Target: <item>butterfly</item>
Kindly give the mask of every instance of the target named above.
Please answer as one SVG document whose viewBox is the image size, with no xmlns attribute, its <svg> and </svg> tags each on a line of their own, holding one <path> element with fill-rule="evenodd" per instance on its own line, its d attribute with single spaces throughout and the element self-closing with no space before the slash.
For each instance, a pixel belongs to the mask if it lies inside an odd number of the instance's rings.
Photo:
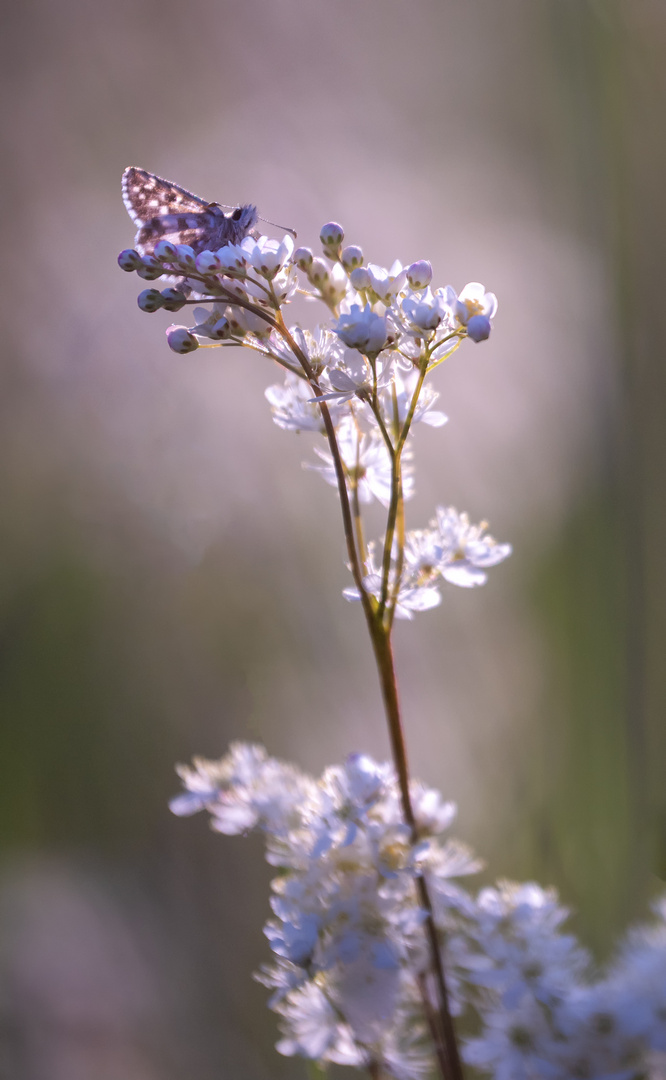
<svg viewBox="0 0 666 1080">
<path fill-rule="evenodd" d="M 239 244 L 253 229 L 259 219 L 256 207 L 248 204 L 226 209 L 216 202 L 208 202 L 176 184 L 140 168 L 128 167 L 122 176 L 122 194 L 126 209 L 138 229 L 134 244 L 141 255 L 152 255 L 157 241 L 164 239 L 174 244 L 187 244 L 198 254 L 205 250 L 215 251 L 228 244 Z"/>
</svg>

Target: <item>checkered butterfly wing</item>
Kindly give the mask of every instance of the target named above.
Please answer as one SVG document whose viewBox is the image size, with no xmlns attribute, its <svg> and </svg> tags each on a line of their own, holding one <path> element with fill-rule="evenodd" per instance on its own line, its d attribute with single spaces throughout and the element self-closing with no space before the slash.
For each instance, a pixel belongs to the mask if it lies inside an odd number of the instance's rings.
<svg viewBox="0 0 666 1080">
<path fill-rule="evenodd" d="M 142 255 L 152 254 L 156 243 L 163 238 L 175 244 L 188 244 L 196 253 L 208 249 L 216 250 L 227 243 L 238 243 L 246 236 L 257 221 L 256 207 L 242 206 L 227 215 L 219 204 L 208 202 L 172 182 L 137 167 L 130 167 L 125 170 L 122 180 L 123 200 L 130 216 L 138 228 L 134 245 Z"/>
<path fill-rule="evenodd" d="M 143 255 L 152 254 L 156 242 L 161 239 L 167 239 L 174 243 L 192 244 L 192 240 L 196 241 L 209 222 L 210 215 L 207 210 L 207 204 L 203 199 L 169 181 L 136 167 L 130 167 L 123 173 L 122 184 L 123 201 L 130 216 L 138 229 L 135 242 L 137 250 Z"/>
</svg>

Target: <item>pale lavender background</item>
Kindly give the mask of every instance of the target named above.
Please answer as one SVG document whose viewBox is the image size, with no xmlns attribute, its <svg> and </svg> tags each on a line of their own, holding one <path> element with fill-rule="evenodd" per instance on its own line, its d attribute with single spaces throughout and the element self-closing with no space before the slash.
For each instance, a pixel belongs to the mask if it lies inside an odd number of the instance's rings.
<svg viewBox="0 0 666 1080">
<path fill-rule="evenodd" d="M 460 831 L 488 859 L 491 874 L 540 872 L 540 813 L 559 781 L 560 750 L 550 706 L 557 667 L 533 587 L 571 518 L 605 490 L 620 458 L 643 477 L 646 504 L 658 488 L 655 445 L 623 458 L 622 430 L 657 431 L 662 384 L 652 365 L 664 328 L 642 315 L 658 308 L 663 275 L 658 192 L 664 157 L 657 102 L 662 101 L 666 8 L 648 0 L 327 0 L 35 3 L 7 8 L 3 52 L 4 357 L 0 457 L 6 508 L 1 586 L 7 656 L 3 709 L 7 851 L 0 890 L 5 988 L 0 1004 L 6 1036 L 0 1075 L 23 1080 L 169 1080 L 181 1078 L 304 1076 L 304 1066 L 273 1053 L 274 1023 L 250 974 L 266 955 L 267 881 L 259 843 L 211 836 L 204 821 L 178 822 L 166 810 L 174 760 L 222 753 L 231 738 L 256 739 L 316 772 L 356 748 L 387 755 L 376 681 L 359 611 L 340 598 L 347 576 L 334 492 L 300 467 L 312 444 L 274 427 L 262 391 L 277 376 L 254 355 L 224 351 L 177 358 L 165 347 L 163 315 L 145 316 L 135 307 L 139 281 L 117 270 L 115 256 L 134 236 L 118 190 L 123 167 L 138 163 L 219 202 L 254 201 L 269 219 L 297 226 L 300 242 L 315 244 L 321 223 L 334 218 L 376 263 L 430 258 L 439 284 L 480 280 L 500 296 L 491 342 L 462 350 L 436 377 L 449 425 L 417 434 L 418 492 L 409 521 L 424 525 L 437 503 L 454 504 L 515 545 L 515 557 L 474 594 L 448 589 L 443 606 L 396 633 L 413 770 L 460 803 Z M 621 516 L 642 580 L 659 561 L 662 513 L 636 521 L 628 501 Z M 552 866 L 584 903 L 592 894 L 574 868 L 597 850 L 594 829 L 559 846 Z M 647 414 L 627 413 L 627 340 L 637 351 Z M 623 790 L 615 822 L 599 808 L 600 828 L 631 848 L 631 799 Z M 649 641 L 658 670 L 663 578 L 657 581 Z M 581 770 L 594 771 L 608 736 L 595 728 Z M 606 924 L 616 927 L 629 903 L 614 892 Z M 594 549 L 570 572 L 595 575 Z M 610 854 L 608 872 L 616 888 L 618 856 Z"/>
</svg>

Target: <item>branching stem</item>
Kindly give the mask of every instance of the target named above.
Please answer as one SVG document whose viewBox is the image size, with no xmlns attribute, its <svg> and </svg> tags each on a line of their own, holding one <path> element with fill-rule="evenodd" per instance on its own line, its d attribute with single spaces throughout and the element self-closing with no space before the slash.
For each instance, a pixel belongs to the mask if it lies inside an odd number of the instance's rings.
<svg viewBox="0 0 666 1080">
<path fill-rule="evenodd" d="M 318 402 L 335 469 L 350 567 L 363 607 L 375 655 L 404 816 L 415 844 L 418 840 L 418 828 L 410 796 L 408 757 L 402 722 L 391 637 L 393 616 L 400 582 L 395 583 L 396 594 L 386 618 L 388 600 L 391 551 L 396 527 L 399 532 L 400 551 L 398 563 L 401 568 L 404 543 L 404 522 L 401 456 L 413 419 L 428 367 L 429 354 L 419 364 L 419 375 L 406 418 L 393 444 L 381 418 L 375 378 L 371 406 L 379 422 L 392 461 L 392 488 L 383 558 L 381 599 L 379 606 L 363 585 L 363 568 L 365 555 L 357 477 L 354 482 L 350 501 L 347 478 L 330 412 L 325 401 Z M 426 914 L 425 929 L 438 998 L 437 1008 L 431 1002 L 425 977 L 419 981 L 426 1019 L 430 1028 L 442 1080 L 463 1080 L 463 1072 L 452 1019 L 440 944 L 428 885 L 423 875 L 418 875 L 415 879 L 419 902 Z M 278 332 L 296 357 L 316 397 L 321 399 L 323 393 L 309 359 L 288 331 L 279 308 L 273 316 L 250 303 L 229 297 L 229 302 L 254 312 Z M 380 1062 L 372 1061 L 368 1067 L 372 1080 L 381 1080 Z"/>
<path fill-rule="evenodd" d="M 342 513 L 347 550 L 354 582 L 359 593 L 366 617 L 370 621 L 374 616 L 374 605 L 363 583 L 363 573 L 355 539 L 353 519 L 344 467 L 340 453 L 333 423 L 326 402 L 319 401 L 319 406 L 334 464 Z M 316 377 L 308 358 L 289 332 L 281 314 L 278 310 L 274 325 L 291 349 L 304 370 L 314 394 L 318 398 L 322 398 L 322 392 L 318 385 Z"/>
</svg>

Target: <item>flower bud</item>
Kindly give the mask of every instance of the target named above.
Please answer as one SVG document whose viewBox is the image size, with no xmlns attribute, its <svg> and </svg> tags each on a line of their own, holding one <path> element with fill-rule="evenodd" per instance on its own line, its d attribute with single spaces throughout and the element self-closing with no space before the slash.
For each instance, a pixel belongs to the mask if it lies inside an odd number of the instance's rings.
<svg viewBox="0 0 666 1080">
<path fill-rule="evenodd" d="M 354 289 L 358 291 L 364 291 L 370 289 L 372 282 L 368 270 L 362 266 L 353 269 L 350 275 L 350 281 Z"/>
<path fill-rule="evenodd" d="M 335 222 L 330 222 L 322 227 L 320 234 L 320 240 L 325 250 L 331 249 L 336 250 L 340 247 L 344 239 L 344 232 L 342 226 Z"/>
<path fill-rule="evenodd" d="M 313 285 L 320 287 L 327 282 L 329 275 L 329 268 L 322 258 L 314 258 L 308 270 L 308 278 Z"/>
<path fill-rule="evenodd" d="M 198 272 L 204 275 L 212 273 L 214 274 L 218 272 L 222 269 L 222 265 L 219 256 L 212 251 L 206 250 L 197 255 L 195 261 L 196 268 Z"/>
<path fill-rule="evenodd" d="M 432 267 L 430 262 L 426 260 L 420 260 L 411 264 L 407 269 L 406 274 L 408 283 L 412 289 L 419 290 L 426 288 L 432 282 Z"/>
<path fill-rule="evenodd" d="M 342 250 L 341 257 L 341 261 L 344 268 L 349 272 L 361 266 L 363 262 L 363 253 L 360 247 L 353 245 L 349 245 Z"/>
<path fill-rule="evenodd" d="M 478 342 L 485 340 L 489 337 L 491 329 L 491 321 L 489 317 L 485 315 L 474 315 L 467 321 L 467 334 L 473 341 Z"/>
<path fill-rule="evenodd" d="M 171 312 L 175 312 L 181 309 L 184 305 L 187 299 L 185 294 L 174 288 L 166 288 L 161 292 L 162 302 L 162 307 Z"/>
<path fill-rule="evenodd" d="M 143 261 L 138 252 L 134 249 L 125 249 L 118 255 L 118 264 L 120 268 L 127 272 L 133 272 L 143 265 Z"/>
<path fill-rule="evenodd" d="M 245 275 L 246 255 L 242 248 L 236 245 L 229 244 L 217 250 L 217 254 L 222 270 L 226 272 L 231 271 L 239 275 Z"/>
<path fill-rule="evenodd" d="M 194 351 L 199 347 L 199 343 L 194 335 L 186 327 L 174 325 L 167 330 L 167 339 L 169 347 L 175 352 L 179 354 L 185 354 Z"/>
<path fill-rule="evenodd" d="M 294 252 L 292 256 L 292 260 L 298 268 L 306 272 L 312 264 L 313 260 L 313 254 L 312 250 L 306 247 L 299 247 Z"/>
<path fill-rule="evenodd" d="M 161 293 L 156 289 L 145 289 L 138 295 L 137 302 L 140 310 L 151 313 L 156 311 L 163 306 Z"/>
<path fill-rule="evenodd" d="M 180 244 L 176 246 L 176 257 L 175 262 L 184 269 L 191 270 L 195 269 L 196 265 L 194 250 L 188 245 Z"/>
<path fill-rule="evenodd" d="M 157 259 L 161 261 L 172 262 L 177 258 L 177 251 L 175 245 L 168 241 L 160 240 L 155 245 L 154 250 L 154 254 Z"/>
<path fill-rule="evenodd" d="M 138 276 L 145 280 L 155 280 L 163 275 L 163 268 L 157 259 L 150 255 L 142 257 L 141 264 L 137 270 Z"/>
<path fill-rule="evenodd" d="M 327 272 L 326 280 L 319 286 L 322 297 L 325 302 L 335 306 L 344 298 L 347 292 L 348 282 L 347 275 L 344 269 L 337 261 Z"/>
</svg>

